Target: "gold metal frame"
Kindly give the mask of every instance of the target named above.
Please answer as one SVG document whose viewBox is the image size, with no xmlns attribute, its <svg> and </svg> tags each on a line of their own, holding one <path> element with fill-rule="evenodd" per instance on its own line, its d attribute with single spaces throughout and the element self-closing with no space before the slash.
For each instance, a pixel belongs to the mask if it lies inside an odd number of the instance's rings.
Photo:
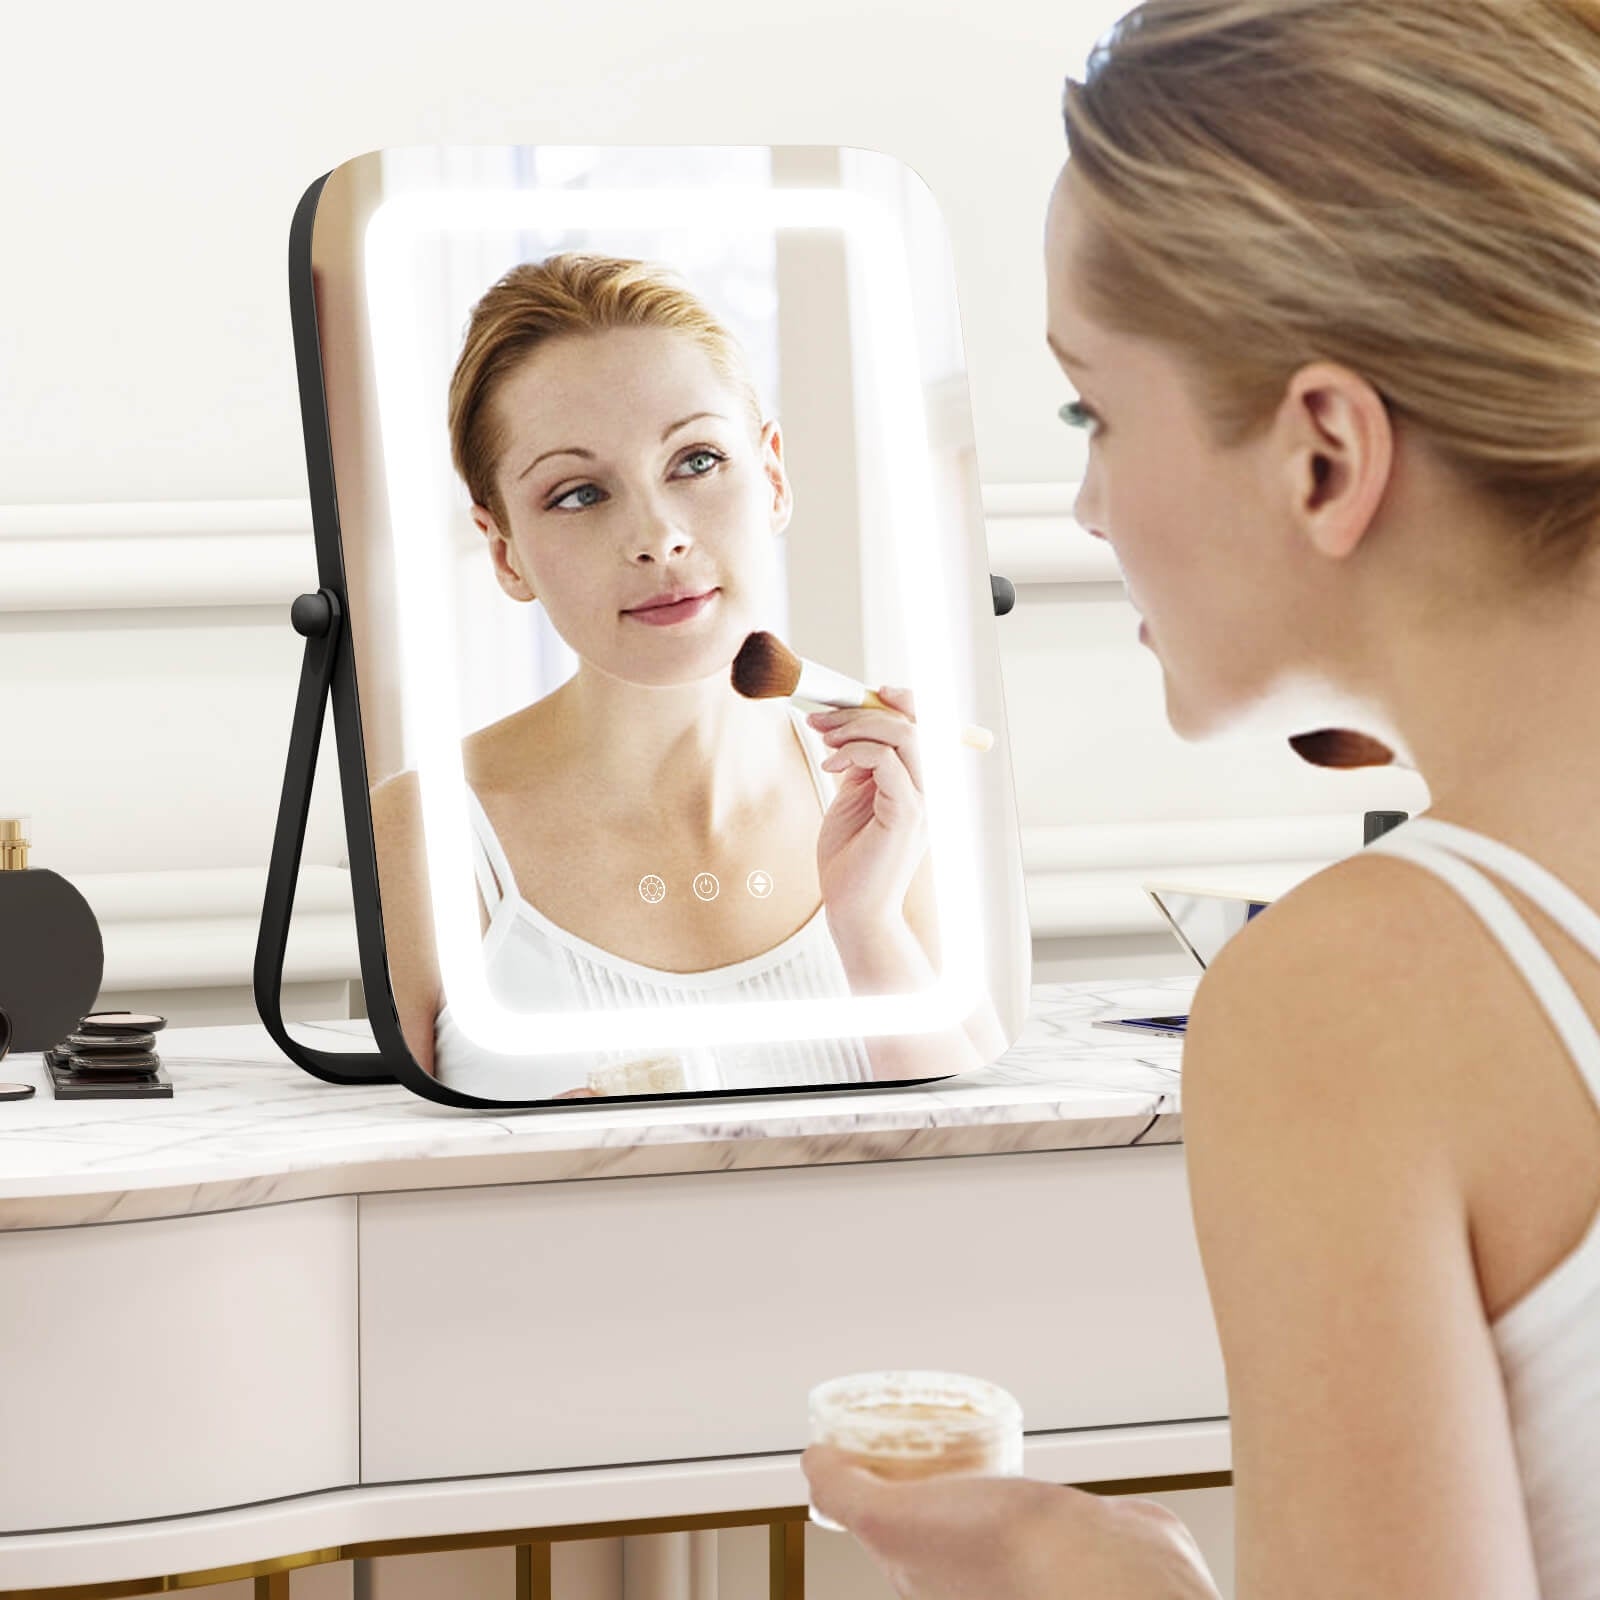
<svg viewBox="0 0 1600 1600">
<path fill-rule="evenodd" d="M 769 1527 L 769 1600 L 805 1600 L 804 1535 L 808 1517 L 807 1506 L 581 1524 L 555 1527 L 350 1543 L 237 1565 L 147 1578 L 78 1586 L 0 1590 L 0 1600 L 122 1600 L 126 1597 L 202 1588 L 253 1577 L 255 1600 L 291 1600 L 290 1575 L 295 1569 L 354 1559 L 511 1546 L 516 1550 L 515 1600 L 554 1600 L 551 1575 L 553 1545 L 567 1541 L 756 1526 Z M 1099 1495 L 1130 1495 L 1232 1485 L 1231 1471 L 1085 1482 L 1074 1486 Z"/>
</svg>

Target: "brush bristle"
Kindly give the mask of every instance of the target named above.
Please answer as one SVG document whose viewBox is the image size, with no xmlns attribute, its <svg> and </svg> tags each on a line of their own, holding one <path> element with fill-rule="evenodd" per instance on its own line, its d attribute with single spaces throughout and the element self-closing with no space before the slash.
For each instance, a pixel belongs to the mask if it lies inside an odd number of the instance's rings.
<svg viewBox="0 0 1600 1600">
<path fill-rule="evenodd" d="M 1289 742 L 1294 751 L 1305 761 L 1318 766 L 1344 769 L 1388 765 L 1395 761 L 1395 752 L 1381 741 L 1348 729 L 1324 729 L 1290 737 Z"/>
<path fill-rule="evenodd" d="M 757 699 L 791 696 L 799 684 L 802 660 L 771 632 L 759 631 L 748 635 L 732 663 L 731 676 L 734 689 L 743 697 Z"/>
</svg>

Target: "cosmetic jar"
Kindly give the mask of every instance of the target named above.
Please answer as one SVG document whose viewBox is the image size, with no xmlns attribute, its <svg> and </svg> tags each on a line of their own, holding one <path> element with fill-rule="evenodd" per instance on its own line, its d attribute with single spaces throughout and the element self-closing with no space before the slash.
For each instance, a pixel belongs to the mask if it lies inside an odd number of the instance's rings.
<svg viewBox="0 0 1600 1600">
<path fill-rule="evenodd" d="M 10 1017 L 12 1050 L 35 1053 L 51 1048 L 75 1030 L 80 1019 L 92 1009 L 103 977 L 104 955 L 101 933 L 92 909 L 78 889 L 53 869 L 29 866 L 29 819 L 0 816 L 0 1005 Z"/>
</svg>

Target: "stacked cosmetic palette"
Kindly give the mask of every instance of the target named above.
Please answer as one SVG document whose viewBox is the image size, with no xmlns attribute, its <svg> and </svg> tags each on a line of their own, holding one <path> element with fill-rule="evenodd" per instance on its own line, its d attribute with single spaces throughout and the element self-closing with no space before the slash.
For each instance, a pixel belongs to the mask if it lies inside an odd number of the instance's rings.
<svg viewBox="0 0 1600 1600">
<path fill-rule="evenodd" d="M 166 1024 L 166 1019 L 156 1014 L 126 1012 L 96 1012 L 81 1018 L 73 1032 L 59 1045 L 44 1053 L 57 1099 L 172 1097 L 172 1086 L 155 1049 L 156 1035 Z"/>
</svg>

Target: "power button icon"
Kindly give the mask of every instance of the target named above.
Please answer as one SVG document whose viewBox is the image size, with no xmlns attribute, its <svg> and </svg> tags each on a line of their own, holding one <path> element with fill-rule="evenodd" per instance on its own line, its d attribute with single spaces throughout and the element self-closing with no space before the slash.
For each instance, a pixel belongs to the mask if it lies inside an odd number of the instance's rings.
<svg viewBox="0 0 1600 1600">
<path fill-rule="evenodd" d="M 719 880 L 710 872 L 702 872 L 693 879 L 692 888 L 696 896 L 703 901 L 710 901 L 716 898 L 720 890 Z"/>
<path fill-rule="evenodd" d="M 751 872 L 747 878 L 747 890 L 755 898 L 766 898 L 771 894 L 773 887 L 773 881 L 770 875 L 762 870 L 758 869 Z"/>
</svg>

